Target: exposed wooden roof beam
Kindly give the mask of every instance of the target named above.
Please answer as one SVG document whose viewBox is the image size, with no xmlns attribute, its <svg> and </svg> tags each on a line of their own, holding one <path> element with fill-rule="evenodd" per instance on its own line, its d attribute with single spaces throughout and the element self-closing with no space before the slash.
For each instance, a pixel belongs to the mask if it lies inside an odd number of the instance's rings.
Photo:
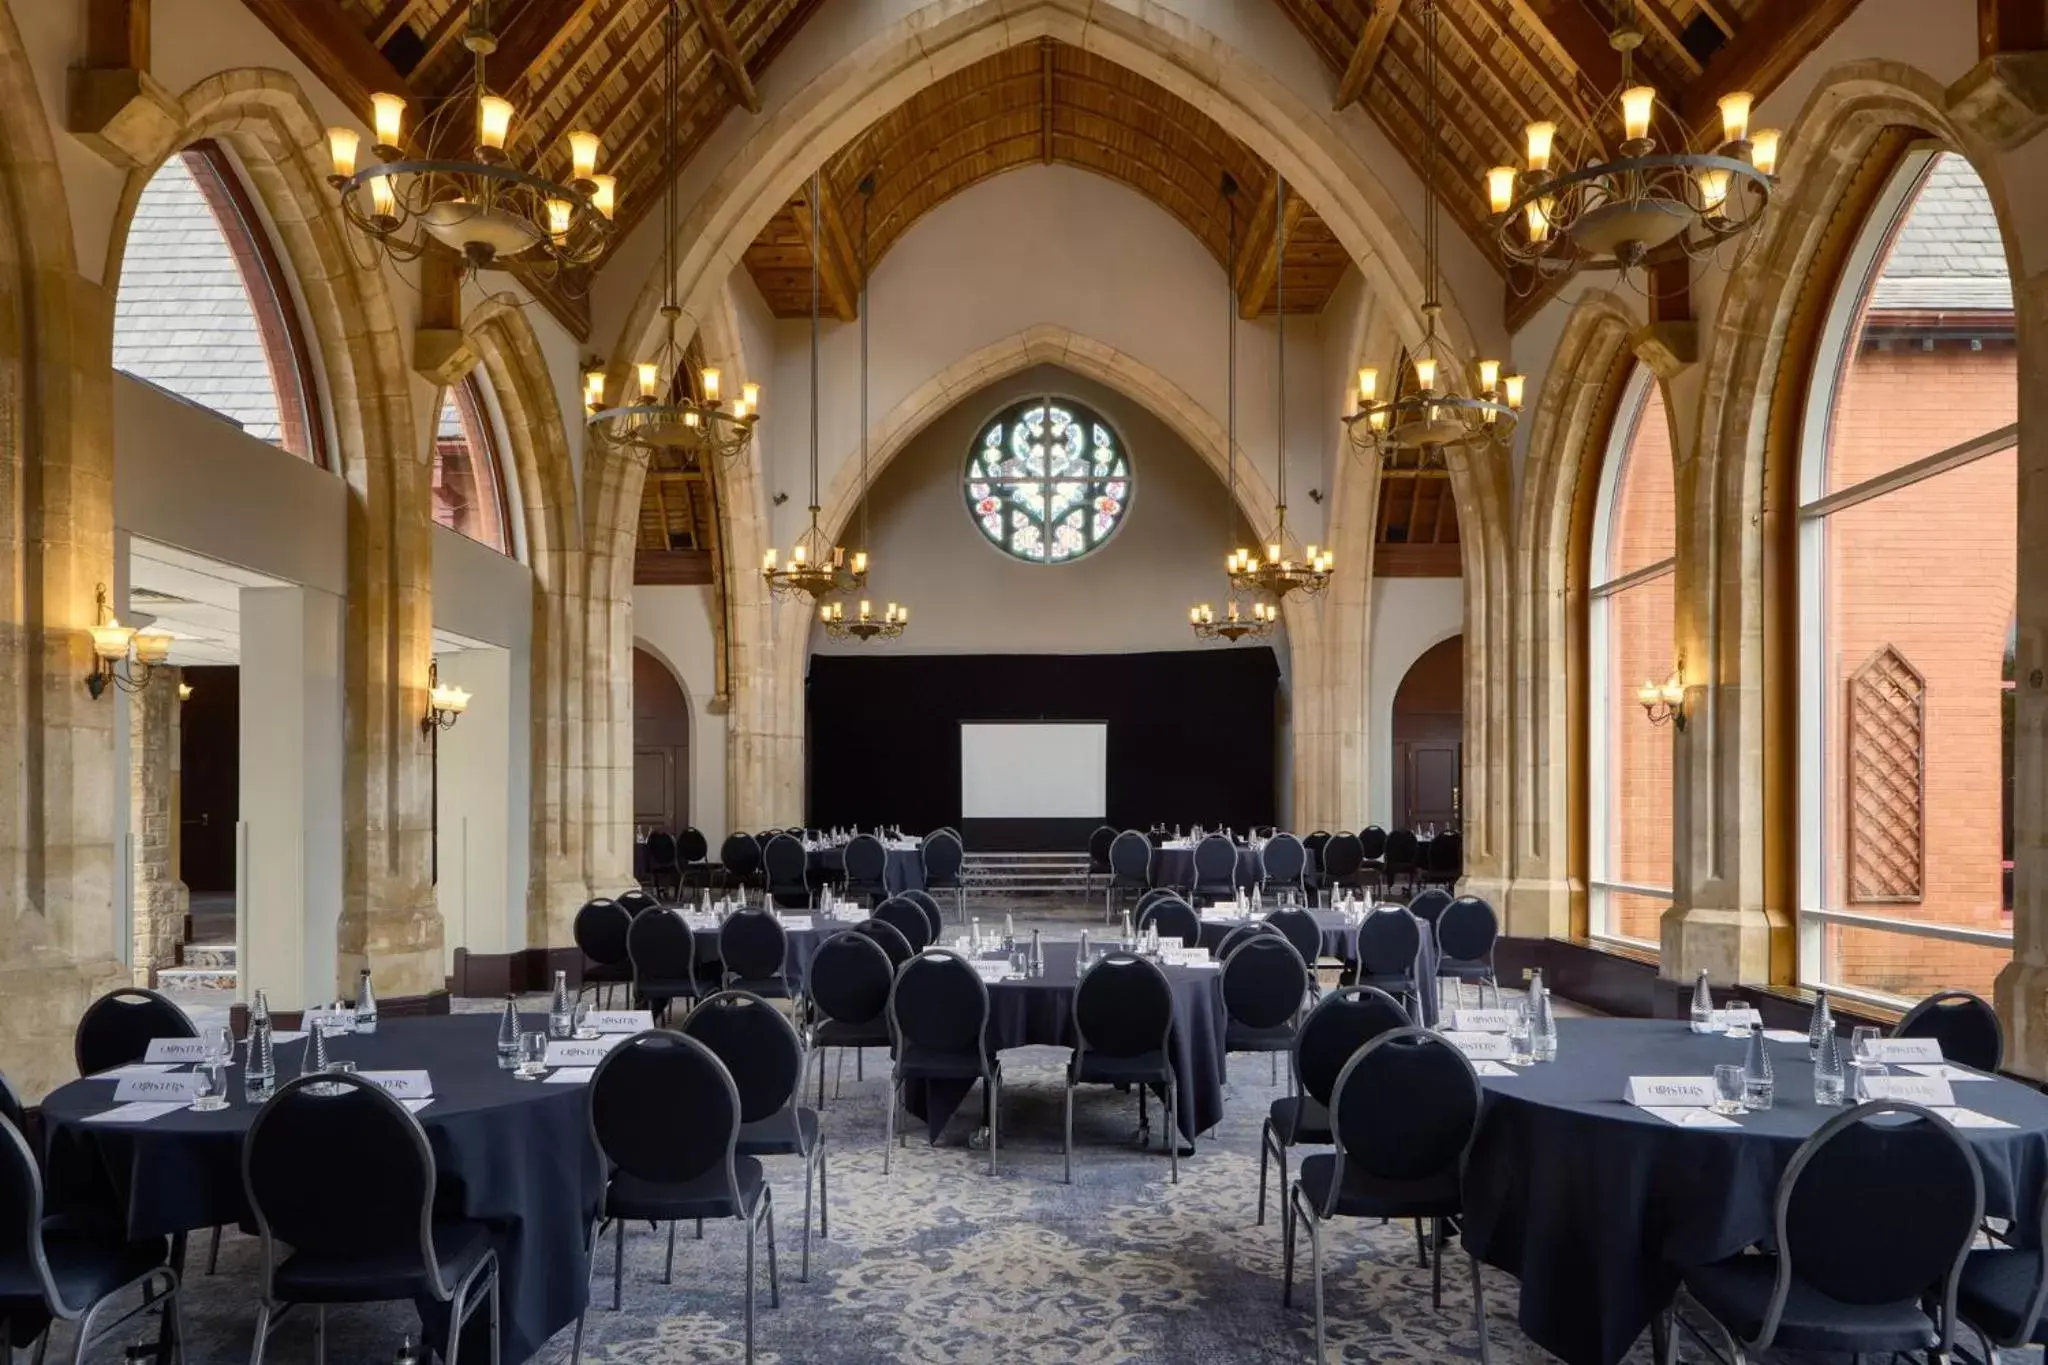
<svg viewBox="0 0 2048 1365">
<path fill-rule="evenodd" d="M 1399 16 L 1403 0 L 1377 0 L 1368 18 L 1339 83 L 1333 105 L 1336 110 L 1343 110 L 1361 97 Z"/>
<path fill-rule="evenodd" d="M 600 131 L 603 141 L 605 158 L 611 170 L 621 175 L 621 193 L 635 177 L 629 174 L 631 157 L 648 135 L 660 129 L 664 103 L 656 90 L 654 99 L 645 102 L 648 109 L 624 136 L 620 136 L 617 130 L 623 114 L 629 111 L 625 106 L 617 110 Z M 694 81 L 710 58 L 708 54 L 700 54 L 697 60 L 682 73 L 682 82 L 686 87 Z M 685 107 L 681 112 L 684 124 L 688 122 L 691 109 Z M 653 154 L 658 161 L 661 154 L 657 146 Z"/>
<path fill-rule="evenodd" d="M 1859 0 L 1805 0 L 1801 3 L 1764 6 L 1728 43 L 1712 56 L 1679 105 L 1686 126 L 1695 130 L 1710 126 L 1718 117 L 1717 101 L 1726 93 L 1745 89 L 1760 102 L 1854 10 Z"/>
<path fill-rule="evenodd" d="M 545 81 L 536 89 L 526 107 L 537 111 L 550 104 L 566 82 L 573 78 L 581 66 L 598 44 L 608 37 L 633 6 L 632 0 L 618 0 L 611 10 L 591 26 Z M 625 45 L 628 50 L 662 17 L 663 7 L 658 5 L 646 12 Z"/>
<path fill-rule="evenodd" d="M 529 0 L 500 35 L 498 49 L 486 61 L 487 80 L 492 89 L 504 94 L 519 90 L 569 39 L 589 23 L 601 0 Z"/>
<path fill-rule="evenodd" d="M 1528 94 L 1523 81 L 1509 74 L 1490 44 L 1468 26 L 1455 5 L 1439 4 L 1439 12 L 1449 29 L 1491 79 L 1495 87 L 1503 93 L 1514 106 L 1516 114 L 1524 123 L 1550 117 L 1548 113 L 1540 112 Z"/>
<path fill-rule="evenodd" d="M 145 73 L 150 67 L 151 12 L 149 0 L 88 0 L 86 29 L 86 66 L 100 69 L 124 69 Z"/>
<path fill-rule="evenodd" d="M 606 82 L 600 78 L 593 78 L 582 85 L 537 143 L 542 155 L 557 146 L 562 136 L 575 126 L 598 91 Z M 623 50 L 629 51 L 635 47 L 664 12 L 663 7 L 656 4 L 625 38 Z M 658 51 L 652 59 L 628 75 L 627 86 L 632 89 L 650 77 L 662 58 Z M 544 106 L 545 100 L 537 94 L 529 107 L 537 111 Z"/>
<path fill-rule="evenodd" d="M 405 24 L 409 22 L 426 0 L 390 0 L 373 23 L 370 41 L 380 49 L 392 39 Z"/>
<path fill-rule="evenodd" d="M 456 3 L 450 6 L 425 34 L 422 54 L 414 65 L 413 70 L 416 74 L 424 74 L 447 47 L 465 30 L 470 8 L 467 4 Z"/>
<path fill-rule="evenodd" d="M 1281 268 L 1282 233 L 1275 222 L 1280 176 L 1269 175 L 1246 223 L 1245 234 L 1232 270 L 1239 297 L 1239 315 L 1245 319 L 1255 319 L 1263 313 Z M 1298 194 L 1290 194 L 1280 214 L 1284 214 L 1286 231 L 1289 235 L 1306 210 L 1306 201 Z"/>
<path fill-rule="evenodd" d="M 1596 92 L 1604 93 L 1617 89 L 1621 79 L 1620 55 L 1610 46 L 1607 31 L 1580 0 L 1505 0 L 1512 15 L 1534 29 L 1545 44 L 1569 66 L 1576 70 Z"/>
<path fill-rule="evenodd" d="M 1051 164 L 1054 159 L 1054 125 L 1055 121 L 1054 56 L 1052 40 L 1041 38 L 1040 43 L 1040 74 L 1041 84 L 1040 115 L 1042 138 L 1041 158 L 1044 164 Z"/>
<path fill-rule="evenodd" d="M 299 3 L 295 0 L 243 0 L 244 5 L 298 58 L 367 125 L 372 115 L 371 94 L 380 91 L 402 94 L 412 103 L 418 103 L 409 83 L 338 5 Z M 417 108 L 409 121 L 417 128 Z"/>
<path fill-rule="evenodd" d="M 1730 18 L 1720 0 L 1694 0 L 1698 8 L 1725 35 L 1731 37 L 1736 33 L 1738 25 Z"/>
<path fill-rule="evenodd" d="M 841 322 L 854 321 L 857 315 L 857 294 L 852 281 L 853 271 L 845 248 L 846 232 L 830 192 L 820 194 L 820 204 L 809 204 L 809 186 L 793 205 L 795 220 L 807 249 L 816 253 L 822 303 Z"/>
<path fill-rule="evenodd" d="M 2038 0 L 1977 0 L 1977 25 L 1980 59 L 2007 53 L 2048 49 L 2048 8 Z"/>
<path fill-rule="evenodd" d="M 1492 134 L 1499 147 L 1504 148 L 1509 160 L 1515 159 L 1521 150 L 1521 129 L 1502 117 L 1495 103 L 1473 85 L 1453 63 L 1440 61 L 1438 69 L 1445 86 L 1438 90 L 1440 112 L 1444 113 L 1443 124 L 1454 131 L 1476 151 L 1482 150 L 1482 139 L 1454 117 L 1461 106 L 1476 111 L 1484 125 Z M 1390 58 L 1399 62 L 1418 88 L 1425 85 L 1421 70 L 1397 45 Z M 1446 93 L 1461 97 L 1456 100 L 1445 100 Z M 1419 49 L 1423 40 L 1419 32 L 1415 37 Z"/>
<path fill-rule="evenodd" d="M 1654 0 L 1642 0 L 1637 7 L 1637 12 L 1648 27 L 1656 32 L 1671 53 L 1690 75 L 1697 76 L 1702 69 L 1702 64 L 1685 45 L 1682 34 L 1670 18 Z"/>
<path fill-rule="evenodd" d="M 1559 122 L 1561 131 L 1578 124 L 1581 99 L 1573 78 L 1559 75 L 1553 63 L 1545 58 L 1508 18 L 1504 11 L 1486 8 L 1482 0 L 1471 0 L 1482 12 L 1491 26 L 1503 36 L 1520 61 L 1534 73 L 1553 101 L 1553 106 L 1537 117 Z"/>
<path fill-rule="evenodd" d="M 1482 254 L 1493 260 L 1498 253 L 1489 241 L 1477 207 L 1478 190 L 1474 181 L 1464 179 L 1446 180 L 1444 172 L 1455 175 L 1458 167 L 1454 149 L 1447 138 L 1443 163 L 1439 165 L 1435 191 L 1440 202 L 1480 248 Z M 1426 141 L 1425 115 L 1406 95 L 1396 82 L 1382 83 L 1381 91 L 1412 124 L 1418 134 L 1412 142 L 1389 129 L 1390 137 L 1419 178 L 1428 178 L 1430 171 Z M 1445 117 L 1441 128 L 1476 153 L 1480 148 L 1479 140 L 1451 119 Z"/>
<path fill-rule="evenodd" d="M 727 82 L 738 104 L 752 114 L 760 114 L 762 107 L 761 98 L 747 70 L 744 58 L 735 42 L 722 10 L 723 0 L 689 0 L 692 9 L 705 32 L 707 45 L 717 54 Z"/>
</svg>

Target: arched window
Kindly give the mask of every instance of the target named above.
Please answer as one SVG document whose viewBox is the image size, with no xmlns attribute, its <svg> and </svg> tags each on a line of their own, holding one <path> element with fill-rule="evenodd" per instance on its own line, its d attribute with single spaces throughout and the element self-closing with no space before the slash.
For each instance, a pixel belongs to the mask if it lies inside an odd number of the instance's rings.
<svg viewBox="0 0 2048 1365">
<path fill-rule="evenodd" d="M 477 376 L 473 373 L 444 391 L 436 428 L 432 470 L 433 515 L 435 522 L 503 553 L 511 553 L 505 531 L 505 505 L 494 429 Z"/>
<path fill-rule="evenodd" d="M 1799 961 L 1804 981 L 1880 996 L 1914 998 L 1947 986 L 1989 993 L 1998 969 L 2010 959 L 2010 668 L 2016 580 L 2016 357 L 2011 289 L 1997 221 L 1982 182 L 1962 156 L 1917 152 L 1900 171 L 1853 251 L 1829 313 L 1803 433 L 1800 470 Z"/>
<path fill-rule="evenodd" d="M 1609 444 L 1598 489 L 1590 559 L 1589 634 L 1589 920 L 1593 936 L 1655 947 L 1660 937 L 1659 919 L 1672 900 L 1673 749 L 1669 729 L 1654 727 L 1636 698 L 1643 681 L 1664 682 L 1674 667 L 1675 501 L 1670 429 L 1660 390 L 1648 368 L 1638 367 L 1628 383 Z"/>
<path fill-rule="evenodd" d="M 1010 555 L 1034 563 L 1067 563 L 1097 549 L 1113 534 L 1127 510 L 1133 481 L 1123 443 L 1104 419 L 1082 405 L 1065 400 L 1035 397 L 1013 405 L 986 425 L 968 459 L 964 478 L 967 506 L 984 537 Z"/>
<path fill-rule="evenodd" d="M 129 229 L 116 300 L 113 355 L 115 367 L 222 415 L 253 435 L 317 463 L 326 464 L 314 403 L 311 360 L 276 252 L 229 157 L 217 144 L 204 141 L 170 157 L 143 188 Z"/>
</svg>

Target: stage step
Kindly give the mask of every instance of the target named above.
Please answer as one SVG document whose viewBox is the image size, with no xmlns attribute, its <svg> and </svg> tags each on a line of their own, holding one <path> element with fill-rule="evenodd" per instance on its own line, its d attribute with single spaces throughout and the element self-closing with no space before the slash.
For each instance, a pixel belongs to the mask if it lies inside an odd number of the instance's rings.
<svg viewBox="0 0 2048 1365">
<path fill-rule="evenodd" d="M 962 868 L 970 898 L 1007 898 L 1017 896 L 1053 896 L 1078 897 L 1089 893 L 1087 853 L 1038 852 L 1028 853 L 969 852 Z"/>
</svg>

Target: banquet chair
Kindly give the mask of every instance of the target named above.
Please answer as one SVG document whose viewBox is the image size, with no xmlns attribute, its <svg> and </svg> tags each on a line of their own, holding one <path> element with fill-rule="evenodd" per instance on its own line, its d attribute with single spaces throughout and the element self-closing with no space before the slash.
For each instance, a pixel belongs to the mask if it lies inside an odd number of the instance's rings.
<svg viewBox="0 0 2048 1365">
<path fill-rule="evenodd" d="M 679 890 L 694 887 L 709 887 L 711 866 L 708 862 L 708 842 L 704 834 L 694 826 L 686 826 L 677 837 L 677 849 Z"/>
<path fill-rule="evenodd" d="M 1312 832 L 1302 840 L 1306 859 L 1304 873 L 1305 886 L 1314 899 L 1312 903 L 1320 904 L 1324 875 L 1323 853 L 1332 836 L 1329 832 L 1320 829 Z"/>
<path fill-rule="evenodd" d="M 1305 1157 L 1291 1190 L 1283 1239 L 1283 1302 L 1291 1302 L 1296 1226 L 1305 1225 L 1310 1243 L 1317 1362 L 1325 1360 L 1322 1224 L 1337 1217 L 1431 1220 L 1435 1245 L 1443 1246 L 1446 1221 L 1462 1213 L 1461 1189 L 1466 1160 L 1479 1125 L 1483 1106 L 1479 1077 L 1461 1051 L 1438 1034 L 1419 1028 L 1402 1028 L 1379 1035 L 1346 1062 L 1334 1086 L 1329 1111 L 1333 1152 Z M 1482 1363 L 1490 1361 L 1479 1260 L 1467 1247 L 1473 1294 L 1473 1319 Z M 1433 1306 L 1442 1308 L 1442 1255 L 1435 1257 Z"/>
<path fill-rule="evenodd" d="M 788 947 L 786 930 L 776 917 L 759 909 L 744 909 L 729 916 L 719 930 L 719 946 L 722 963 L 722 989 L 743 991 L 759 996 L 778 999 L 792 998 L 785 974 Z"/>
<path fill-rule="evenodd" d="M 616 898 L 617 904 L 631 916 L 636 918 L 648 910 L 658 908 L 660 902 L 647 892 L 636 888 L 622 893 Z"/>
<path fill-rule="evenodd" d="M 1453 897 L 1441 887 L 1430 886 L 1419 890 L 1408 900 L 1407 907 L 1411 914 L 1435 927 L 1446 906 L 1451 904 Z"/>
<path fill-rule="evenodd" d="M 770 837 L 763 850 L 762 856 L 767 891 L 777 906 L 784 909 L 811 909 L 814 902 L 808 871 L 809 855 L 802 841 L 794 835 L 780 834 Z"/>
<path fill-rule="evenodd" d="M 890 1045 L 886 1009 L 896 967 L 890 955 L 876 938 L 856 931 L 831 935 L 819 947 L 806 973 L 804 1012 L 807 1050 L 818 1058 L 818 1110 L 825 1107 L 825 1049 L 839 1048 L 842 1075 L 845 1051 L 854 1050 L 860 1080 L 862 1049 Z M 902 958 L 911 956 L 906 942 Z"/>
<path fill-rule="evenodd" d="M 0 1120 L 5 1120 L 26 1137 L 28 1133 L 25 1108 L 18 1092 L 4 1074 L 0 1072 Z"/>
<path fill-rule="evenodd" d="M 1357 939 L 1357 962 L 1355 984 L 1375 987 L 1407 1000 L 1412 1010 L 1419 1015 L 1421 1002 L 1414 967 L 1420 952 L 1420 924 L 1400 905 L 1376 907 L 1360 924 Z"/>
<path fill-rule="evenodd" d="M 89 1076 L 111 1068 L 142 1061 L 153 1039 L 189 1039 L 198 1037 L 198 1030 L 182 1008 L 158 992 L 138 987 L 124 987 L 105 994 L 88 1007 L 77 1024 L 74 1036 L 74 1059 L 80 1076 Z"/>
<path fill-rule="evenodd" d="M 1467 896 L 1451 901 L 1436 922 L 1437 941 L 1440 952 L 1437 975 L 1480 984 L 1482 1004 L 1484 1000 L 1483 986 L 1493 986 L 1495 1007 L 1500 1005 L 1500 994 L 1493 959 L 1499 928 L 1496 912 L 1485 899 Z"/>
<path fill-rule="evenodd" d="M 903 932 L 887 922 L 871 918 L 854 926 L 850 932 L 867 937 L 881 947 L 890 962 L 892 975 L 916 954 Z"/>
<path fill-rule="evenodd" d="M 942 828 L 926 836 L 920 849 L 925 888 L 929 891 L 950 889 L 956 892 L 956 908 L 962 922 L 966 920 L 965 901 L 965 884 L 963 876 L 964 850 L 959 833 L 949 828 Z"/>
<path fill-rule="evenodd" d="M 734 1152 L 741 1157 L 798 1156 L 803 1162 L 805 1188 L 803 1242 L 799 1279 L 808 1283 L 813 1186 L 815 1181 L 820 1237 L 829 1237 L 828 1182 L 819 1113 L 800 1104 L 806 1058 L 803 1042 L 788 1019 L 764 999 L 744 992 L 728 991 L 712 995 L 697 1005 L 681 1025 L 683 1034 L 704 1044 L 723 1062 L 739 1093 L 741 1125 Z M 663 1283 L 671 1282 L 675 1225 L 670 1223 L 670 1266 Z"/>
<path fill-rule="evenodd" d="M 1088 869 L 1084 884 L 1085 894 L 1092 896 L 1096 877 L 1107 878 L 1110 873 L 1110 850 L 1118 832 L 1114 827 L 1105 824 L 1097 827 L 1090 835 L 1088 850 Z"/>
<path fill-rule="evenodd" d="M 1114 838 L 1110 852 L 1111 872 L 1105 888 L 1105 923 L 1115 923 L 1117 903 L 1123 898 L 1133 894 L 1141 897 L 1152 888 L 1150 875 L 1153 847 L 1146 835 L 1136 830 L 1126 830 Z"/>
<path fill-rule="evenodd" d="M 871 834 L 855 835 L 843 848 L 844 878 L 842 892 L 847 898 L 874 906 L 888 897 L 889 893 L 886 886 L 887 852 L 881 841 Z"/>
<path fill-rule="evenodd" d="M 1267 920 L 1256 920 L 1237 925 L 1228 931 L 1213 951 L 1211 956 L 1219 963 L 1224 962 L 1240 947 L 1249 940 L 1263 936 L 1273 937 L 1280 936 L 1280 931 Z"/>
<path fill-rule="evenodd" d="M 1328 1108 L 1338 1076 L 1352 1055 L 1382 1033 L 1411 1026 L 1411 1018 L 1401 1005 L 1385 992 L 1369 987 L 1344 987 L 1323 996 L 1302 1021 L 1291 1052 L 1291 1094 L 1273 1101 L 1262 1125 L 1257 1225 L 1263 1225 L 1267 1200 L 1268 1160 L 1278 1165 L 1280 1198 L 1286 1200 L 1289 1180 L 1287 1152 L 1292 1146 L 1326 1144 L 1332 1141 Z"/>
<path fill-rule="evenodd" d="M 1313 970 L 1322 959 L 1322 928 L 1313 913 L 1299 907 L 1271 911 L 1264 921 L 1280 932 L 1293 947 L 1311 973 L 1306 989 L 1315 990 Z"/>
<path fill-rule="evenodd" d="M 1673 1322 L 1691 1327 L 1679 1309 L 1695 1308 L 1722 1330 L 1738 1365 L 1769 1349 L 1883 1356 L 1897 1351 L 1950 1360 L 1962 1273 L 1984 1209 L 1983 1176 L 1974 1150 L 1955 1128 L 1928 1109 L 1899 1101 L 1874 1101 L 1833 1116 L 1801 1144 L 1779 1178 L 1773 1205 L 1772 1253 L 1740 1255 L 1679 1270 L 1679 1295 L 1667 1313 L 1665 1365 L 1677 1358 Z"/>
<path fill-rule="evenodd" d="M 1368 825 L 1357 832 L 1364 861 L 1363 872 L 1366 881 L 1371 885 L 1384 886 L 1387 880 L 1385 860 L 1388 840 L 1387 831 L 1378 825 Z"/>
<path fill-rule="evenodd" d="M 1293 944 L 1280 933 L 1252 935 L 1222 962 L 1220 986 L 1225 1014 L 1224 1052 L 1268 1053 L 1273 1083 L 1277 1083 L 1277 1056 L 1292 1049 L 1311 981 L 1311 970 Z"/>
<path fill-rule="evenodd" d="M 477 1309 L 487 1310 L 492 1365 L 499 1355 L 500 1291 L 492 1228 L 482 1221 L 453 1218 L 437 1206 L 438 1178 L 433 1151 L 418 1118 L 369 1079 L 351 1073 L 294 1078 L 279 1088 L 251 1120 L 241 1150 L 244 1194 L 261 1242 L 262 1266 L 252 1365 L 260 1365 L 272 1333 L 291 1306 L 310 1305 L 315 1310 L 315 1365 L 325 1361 L 325 1311 L 328 1306 L 426 1299 L 449 1306 L 448 1340 L 443 1353 L 449 1365 L 457 1365 L 462 1330 Z"/>
<path fill-rule="evenodd" d="M 10 1332 L 33 1323 L 43 1323 L 34 1359 L 40 1365 L 60 1322 L 78 1324 L 70 1358 L 77 1365 L 94 1345 L 113 1336 L 133 1320 L 154 1310 L 162 1313 L 174 1364 L 185 1360 L 179 1273 L 170 1265 L 170 1243 L 166 1237 L 129 1239 L 115 1224 L 46 1215 L 44 1181 L 34 1152 L 16 1120 L 0 1121 L 0 1208 L 7 1212 L 0 1230 L 0 1359 L 13 1360 Z M 115 1302 L 139 1290 L 140 1301 L 122 1309 Z M 118 1314 L 102 1321 L 102 1311 Z"/>
<path fill-rule="evenodd" d="M 1268 892 L 1293 891 L 1306 898 L 1309 892 L 1306 873 L 1307 855 L 1302 843 L 1294 834 L 1282 832 L 1269 838 L 1262 849 L 1263 887 Z"/>
<path fill-rule="evenodd" d="M 2003 1028 L 1994 1008 L 1982 998 L 1966 991 L 1952 990 L 1937 993 L 1918 1002 L 1895 1025 L 1890 1036 L 1897 1038 L 1935 1038 L 1940 1044 L 1945 1060 L 1995 1074 L 2002 1065 L 2004 1050 Z"/>
<path fill-rule="evenodd" d="M 1200 922 L 1196 911 L 1185 901 L 1176 896 L 1169 896 L 1152 902 L 1141 912 L 1134 926 L 1141 934 L 1149 927 L 1156 926 L 1162 940 L 1178 938 L 1184 947 L 1198 947 L 1200 942 Z"/>
<path fill-rule="evenodd" d="M 896 893 L 919 905 L 925 912 L 929 927 L 929 935 L 928 942 L 937 942 L 943 931 L 943 919 L 937 900 L 926 890 L 919 888 L 912 888 Z"/>
<path fill-rule="evenodd" d="M 676 837 L 663 829 L 650 832 L 646 841 L 646 881 L 651 883 L 655 895 L 679 895 L 681 879 L 681 871 Z"/>
<path fill-rule="evenodd" d="M 1417 876 L 1421 842 L 1411 829 L 1397 828 L 1387 833 L 1384 853 L 1380 860 L 1386 885 L 1390 888 L 1398 883 L 1412 894 Z"/>
<path fill-rule="evenodd" d="M 610 898 L 600 897 L 587 902 L 578 911 L 572 926 L 572 935 L 584 959 L 579 979 L 578 996 L 587 988 L 595 995 L 631 980 L 632 971 L 627 944 L 628 932 L 633 921 L 631 913 Z"/>
<path fill-rule="evenodd" d="M 1163 900 L 1185 901 L 1180 892 L 1169 887 L 1160 886 L 1148 889 L 1139 896 L 1133 909 L 1133 921 L 1135 925 L 1151 906 Z"/>
<path fill-rule="evenodd" d="M 721 846 L 720 861 L 727 884 L 735 889 L 760 886 L 762 873 L 761 846 L 754 836 L 745 832 L 735 832 L 728 835 Z"/>
<path fill-rule="evenodd" d="M 887 1016 L 895 1043 L 890 1101 L 885 1132 L 884 1175 L 888 1175 L 892 1150 L 897 1144 L 897 1112 L 904 1107 L 904 1088 L 910 1081 L 981 1081 L 988 1119 L 990 1175 L 996 1175 L 1002 1077 L 1001 1063 L 987 1037 L 991 1003 L 986 985 L 968 959 L 948 949 L 930 948 L 915 955 L 898 970 L 888 999 Z"/>
<path fill-rule="evenodd" d="M 1229 837 L 1213 833 L 1201 840 L 1193 851 L 1190 896 L 1192 902 L 1198 904 L 1204 901 L 1234 900 L 1237 893 L 1237 848 Z"/>
<path fill-rule="evenodd" d="M 1065 1183 L 1072 1184 L 1074 1088 L 1081 1084 L 1107 1084 L 1138 1089 L 1140 1102 L 1139 1142 L 1148 1141 L 1147 1089 L 1155 1084 L 1163 1088 L 1166 1140 L 1173 1184 L 1178 1182 L 1178 1148 L 1176 1083 L 1170 1042 L 1174 1023 L 1174 992 L 1162 969 L 1151 960 L 1120 952 L 1103 957 L 1083 972 L 1072 999 L 1072 1017 L 1076 1041 L 1065 1075 Z"/>
<path fill-rule="evenodd" d="M 614 1048 L 598 1066 L 588 1086 L 590 1128 L 609 1175 L 589 1235 L 590 1268 L 594 1274 L 600 1220 L 611 1220 L 616 1230 L 612 1309 L 621 1308 L 624 1240 L 627 1221 L 674 1224 L 683 1220 L 738 1219 L 746 1228 L 744 1359 L 752 1361 L 757 1238 L 765 1225 L 771 1307 L 779 1307 L 772 1194 L 758 1159 L 736 1152 L 742 1125 L 742 1103 L 735 1081 L 717 1055 L 702 1042 L 675 1032 L 652 1030 L 634 1036 Z M 578 1317 L 570 1365 L 580 1362 L 585 1309 Z"/>
<path fill-rule="evenodd" d="M 670 1003 L 677 999 L 692 1000 L 697 995 L 695 933 L 680 911 L 659 909 L 634 919 L 626 938 L 632 970 L 631 997 L 653 1011 L 658 1020 L 665 1020 Z"/>
<path fill-rule="evenodd" d="M 2023 1348 L 2036 1343 L 2043 1333 L 2042 1314 L 2048 1307 L 2048 1257 L 2041 1250 L 2043 1232 L 2048 1232 L 2048 1189 L 2044 1189 L 2031 1226 L 2014 1228 L 2013 1244 L 1971 1249 L 1964 1264 L 1957 1290 L 1955 1316 L 1975 1332 L 1985 1347 L 1983 1360 L 1996 1362 L 1998 1350 Z"/>
<path fill-rule="evenodd" d="M 1462 835 L 1453 829 L 1439 834 L 1430 842 L 1426 882 L 1452 890 L 1463 875 L 1462 850 Z"/>
<path fill-rule="evenodd" d="M 922 906 L 905 896 L 887 898 L 874 912 L 874 918 L 897 928 L 909 943 L 913 952 L 920 951 L 934 941 L 929 921 Z"/>
<path fill-rule="evenodd" d="M 1323 867 L 1322 888 L 1328 891 L 1332 900 L 1341 891 L 1362 889 L 1367 883 L 1363 847 L 1359 836 L 1348 832 L 1341 832 L 1332 836 L 1323 849 Z"/>
</svg>

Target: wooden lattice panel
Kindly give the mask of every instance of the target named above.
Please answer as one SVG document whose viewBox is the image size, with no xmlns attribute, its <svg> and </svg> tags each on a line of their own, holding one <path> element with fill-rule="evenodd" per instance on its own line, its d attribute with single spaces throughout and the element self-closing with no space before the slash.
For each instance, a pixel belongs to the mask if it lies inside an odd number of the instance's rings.
<svg viewBox="0 0 2048 1365">
<path fill-rule="evenodd" d="M 1922 899 L 1924 863 L 1924 797 L 1925 681 L 1896 648 L 1886 645 L 1847 680 L 1846 784 L 1848 795 L 1848 899 L 1851 904 L 1912 903 Z"/>
</svg>

